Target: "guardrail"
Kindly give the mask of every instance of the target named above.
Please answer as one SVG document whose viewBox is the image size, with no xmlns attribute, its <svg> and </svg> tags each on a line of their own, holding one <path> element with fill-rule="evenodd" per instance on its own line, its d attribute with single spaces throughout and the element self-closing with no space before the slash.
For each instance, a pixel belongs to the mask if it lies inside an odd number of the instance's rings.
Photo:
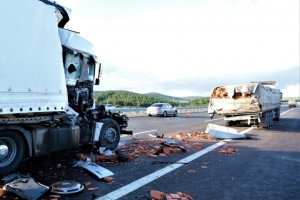
<svg viewBox="0 0 300 200">
<path fill-rule="evenodd" d="M 146 112 L 147 108 L 116 108 L 110 111 L 115 112 L 120 112 L 125 114 L 129 116 L 146 116 L 147 114 Z M 176 107 L 178 112 L 178 113 L 195 112 L 202 112 L 207 111 L 207 106 L 191 106 L 187 107 Z"/>
<path fill-rule="evenodd" d="M 145 116 L 147 115 L 146 110 L 148 109 L 144 107 L 136 108 L 131 108 L 124 107 L 120 108 L 116 108 L 112 111 L 115 112 L 120 112 L 125 114 L 129 116 Z M 196 112 L 206 112 L 208 107 L 206 106 L 190 106 L 186 107 L 176 107 L 178 112 L 179 113 Z M 288 102 L 283 102 L 282 101 L 281 106 L 288 106 L 287 103 Z"/>
</svg>

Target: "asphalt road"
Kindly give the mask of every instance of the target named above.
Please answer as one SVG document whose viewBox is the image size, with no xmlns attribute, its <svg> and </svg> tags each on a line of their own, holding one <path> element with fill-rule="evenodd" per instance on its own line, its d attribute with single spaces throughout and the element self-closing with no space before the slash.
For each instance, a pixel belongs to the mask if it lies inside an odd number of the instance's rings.
<svg viewBox="0 0 300 200">
<path fill-rule="evenodd" d="M 267 129 L 245 125 L 233 126 L 239 132 L 243 132 L 251 138 L 226 141 L 216 140 L 201 140 L 202 148 L 155 158 L 144 156 L 139 157 L 133 161 L 121 163 L 104 163 L 100 165 L 113 172 L 114 182 L 110 183 L 98 179 L 84 170 L 66 166 L 67 170 L 62 173 L 53 170 L 59 161 L 63 166 L 65 161 L 59 160 L 46 165 L 41 165 L 46 160 L 36 159 L 31 165 L 37 167 L 37 163 L 39 163 L 37 179 L 42 183 L 48 185 L 50 180 L 74 180 L 84 183 L 90 182 L 92 186 L 98 189 L 89 191 L 87 186 L 82 193 L 62 196 L 58 199 L 129 199 L 150 199 L 150 190 L 157 190 L 168 194 L 180 192 L 190 194 L 194 200 L 210 199 L 265 199 L 281 199 L 300 199 L 300 107 L 293 109 L 286 107 L 281 108 L 281 118 L 279 122 L 275 122 L 271 128 Z M 133 130 L 133 136 L 122 136 L 121 144 L 139 140 L 157 140 L 156 135 L 167 137 L 179 133 L 204 132 L 208 123 L 223 125 L 224 121 L 220 118 L 209 119 L 206 112 L 190 113 L 190 117 L 184 112 L 175 117 L 150 117 L 146 116 L 136 117 L 130 117 L 128 130 Z M 225 154 L 219 150 L 233 148 L 235 153 Z M 50 194 L 43 195 L 43 199 L 50 199 Z M 161 161 L 155 163 L 152 161 Z"/>
</svg>

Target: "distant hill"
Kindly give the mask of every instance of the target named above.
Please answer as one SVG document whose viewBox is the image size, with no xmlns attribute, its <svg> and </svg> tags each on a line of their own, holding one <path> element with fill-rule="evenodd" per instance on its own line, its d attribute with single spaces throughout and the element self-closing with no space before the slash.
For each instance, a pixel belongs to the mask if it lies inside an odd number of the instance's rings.
<svg viewBox="0 0 300 200">
<path fill-rule="evenodd" d="M 149 92 L 151 93 L 147 93 L 144 95 L 151 96 L 156 98 L 165 99 L 171 101 L 185 102 L 192 101 L 196 99 L 199 99 L 204 97 L 196 96 L 180 97 L 178 97 L 170 96 L 159 93 L 153 92 Z"/>
<path fill-rule="evenodd" d="M 169 103 L 174 106 L 198 106 L 207 105 L 209 100 L 209 98 L 198 97 L 174 97 L 154 92 L 145 94 L 136 93 L 128 91 L 116 90 L 111 90 L 109 91 L 96 91 L 94 92 L 94 96 L 96 103 L 101 104 L 108 104 L 106 103 L 112 104 L 118 107 L 147 107 L 153 104 L 153 103 L 162 102 Z"/>
<path fill-rule="evenodd" d="M 171 101 L 185 101 L 187 100 L 180 97 L 175 97 L 166 95 L 159 93 L 153 92 L 149 92 L 151 93 L 147 93 L 144 95 L 156 98 L 163 99 Z"/>
</svg>

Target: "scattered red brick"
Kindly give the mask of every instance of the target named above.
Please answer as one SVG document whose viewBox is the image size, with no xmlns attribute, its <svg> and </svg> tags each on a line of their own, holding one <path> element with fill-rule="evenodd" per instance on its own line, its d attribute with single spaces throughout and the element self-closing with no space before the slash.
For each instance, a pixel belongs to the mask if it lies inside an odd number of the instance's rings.
<svg viewBox="0 0 300 200">
<path fill-rule="evenodd" d="M 141 156 L 154 157 L 154 158 L 158 157 L 165 156 L 172 154 L 175 154 L 187 151 L 198 151 L 202 149 L 201 140 L 206 139 L 210 139 L 206 133 L 193 131 L 195 132 L 190 133 L 186 133 L 180 132 L 174 135 L 163 138 L 157 138 L 154 140 L 140 140 L 136 139 L 134 142 L 123 145 L 119 149 L 120 152 L 126 155 L 127 161 L 131 161 Z M 122 161 L 117 155 L 113 153 L 112 155 L 108 156 L 104 154 L 98 155 L 95 156 L 95 161 L 99 161 L 103 164 L 104 163 L 114 163 Z M 171 145 L 165 144 L 162 142 L 166 139 L 172 139 L 178 142 L 178 145 Z M 85 159 L 89 156 L 80 154 L 78 157 L 82 160 L 87 160 Z"/>
<path fill-rule="evenodd" d="M 163 199 L 170 200 L 193 200 L 192 196 L 188 194 L 180 192 L 167 194 L 164 193 L 156 190 L 151 190 L 150 193 L 151 199 L 154 200 L 165 200 Z"/>
<path fill-rule="evenodd" d="M 170 195 L 172 198 L 179 199 L 181 198 L 179 194 L 174 194 L 170 193 Z"/>
<path fill-rule="evenodd" d="M 192 200 L 193 199 L 191 195 L 184 193 L 183 192 L 182 196 L 188 199 Z"/>
<path fill-rule="evenodd" d="M 195 132 L 190 133 L 186 133 L 180 132 L 175 135 L 176 136 L 171 136 L 171 138 L 175 138 L 179 139 L 183 141 L 188 140 L 213 140 L 215 139 L 210 137 L 209 138 L 208 133 L 193 131 Z"/>
<path fill-rule="evenodd" d="M 237 153 L 238 151 L 238 150 L 234 148 L 228 147 L 229 148 L 224 148 L 219 150 L 219 153 L 222 153 L 226 155 L 229 154 L 233 153 Z"/>
<path fill-rule="evenodd" d="M 6 190 L 1 188 L 0 189 L 0 197 L 4 196 L 6 194 Z"/>
<path fill-rule="evenodd" d="M 114 180 L 114 178 L 112 177 L 104 177 L 103 179 L 107 182 L 112 183 Z"/>
<path fill-rule="evenodd" d="M 97 187 L 89 187 L 91 188 L 87 188 L 87 190 L 92 191 L 100 189 Z"/>
<path fill-rule="evenodd" d="M 156 200 L 163 200 L 164 199 L 166 195 L 162 192 L 155 190 L 150 190 L 150 194 L 151 198 L 155 199 Z"/>
<path fill-rule="evenodd" d="M 92 185 L 92 183 L 91 182 L 87 182 L 83 184 L 86 186 L 86 187 Z"/>
</svg>

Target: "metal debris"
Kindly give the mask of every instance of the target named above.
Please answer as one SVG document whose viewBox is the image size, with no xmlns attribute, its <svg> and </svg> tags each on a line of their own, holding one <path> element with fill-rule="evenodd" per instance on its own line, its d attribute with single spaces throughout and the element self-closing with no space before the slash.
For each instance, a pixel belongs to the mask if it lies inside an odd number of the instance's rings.
<svg viewBox="0 0 300 200">
<path fill-rule="evenodd" d="M 18 178 L 18 179 L 6 184 L 4 187 L 8 192 L 10 192 L 14 193 L 19 196 L 25 199 L 33 200 L 37 199 L 42 196 L 42 195 L 48 191 L 49 187 L 41 184 L 42 183 L 34 182 L 36 181 L 32 178 L 30 177 L 28 178 Z"/>
<path fill-rule="evenodd" d="M 69 180 L 71 181 L 68 180 L 64 181 L 60 181 L 55 183 L 51 185 L 51 192 L 59 194 L 71 194 L 81 192 L 84 188 L 84 186 L 80 183 L 75 181 Z"/>
<path fill-rule="evenodd" d="M 114 173 L 107 169 L 96 164 L 97 163 L 92 162 L 90 158 L 87 158 L 86 161 L 84 161 L 80 160 L 76 162 L 73 166 L 74 167 L 81 167 L 89 171 L 95 175 L 100 179 L 104 177 L 110 176 L 114 175 Z"/>
<path fill-rule="evenodd" d="M 209 137 L 211 137 L 219 139 L 232 139 L 245 138 L 245 135 L 241 133 L 237 133 L 237 130 L 235 129 L 222 126 L 213 124 L 208 124 L 206 131 L 208 134 L 209 132 Z"/>
</svg>

